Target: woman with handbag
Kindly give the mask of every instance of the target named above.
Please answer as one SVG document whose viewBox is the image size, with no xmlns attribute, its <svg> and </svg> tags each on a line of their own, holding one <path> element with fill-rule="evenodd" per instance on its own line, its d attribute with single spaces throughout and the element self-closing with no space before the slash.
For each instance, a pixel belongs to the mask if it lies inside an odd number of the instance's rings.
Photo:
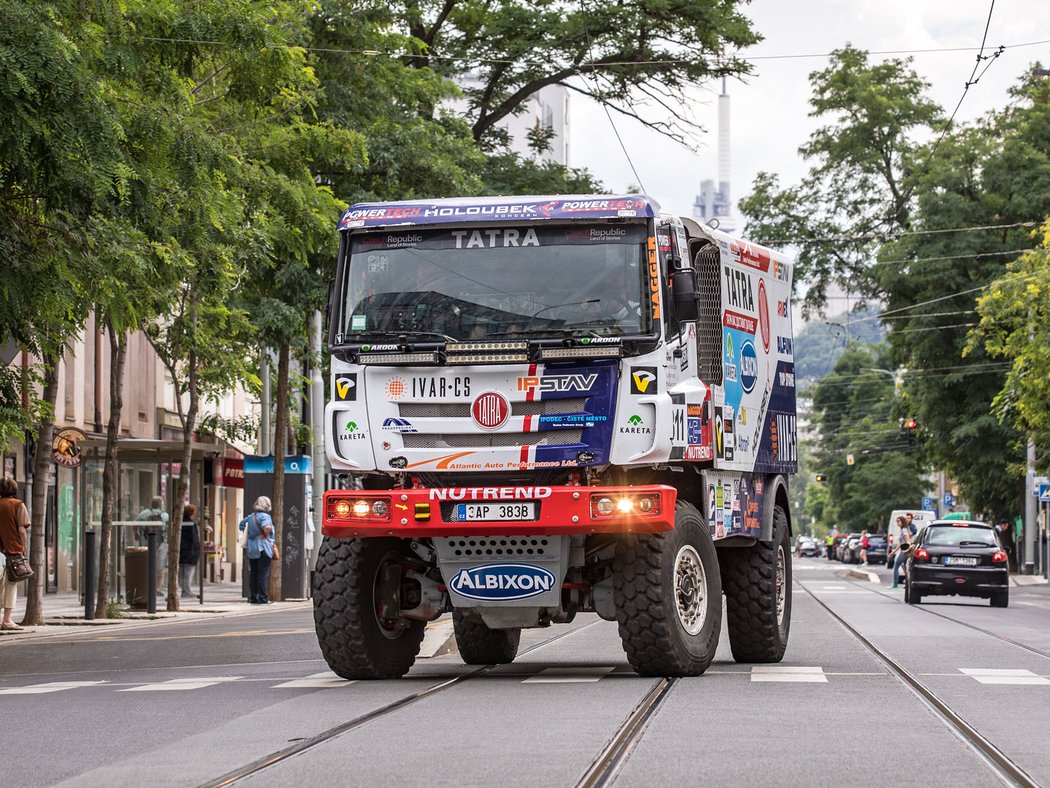
<svg viewBox="0 0 1050 788">
<path fill-rule="evenodd" d="M 238 529 L 245 534 L 250 573 L 249 604 L 268 604 L 268 581 L 271 563 L 276 553 L 275 528 L 270 513 L 272 504 L 268 497 L 260 496 L 255 501 L 252 513 L 240 521 Z"/>
<path fill-rule="evenodd" d="M 16 497 L 18 489 L 17 482 L 7 476 L 0 479 L 0 547 L 6 558 L 4 569 L 0 574 L 0 608 L 2 615 L 0 622 L 0 630 L 7 631 L 22 630 L 21 626 L 12 621 L 12 615 L 16 600 L 17 582 L 33 574 L 25 562 L 26 529 L 30 524 L 30 519 L 24 503 Z"/>
</svg>

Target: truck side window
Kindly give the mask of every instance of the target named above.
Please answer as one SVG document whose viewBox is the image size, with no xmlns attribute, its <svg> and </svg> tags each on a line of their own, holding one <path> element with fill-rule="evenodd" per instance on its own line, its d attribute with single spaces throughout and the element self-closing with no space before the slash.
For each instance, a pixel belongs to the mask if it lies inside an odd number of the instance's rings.
<svg viewBox="0 0 1050 788">
<path fill-rule="evenodd" d="M 710 385 L 719 385 L 723 384 L 720 255 L 718 249 L 715 245 L 708 242 L 695 253 L 693 260 L 699 294 L 699 310 L 700 318 L 697 324 L 697 335 L 698 373 L 701 380 Z"/>
</svg>

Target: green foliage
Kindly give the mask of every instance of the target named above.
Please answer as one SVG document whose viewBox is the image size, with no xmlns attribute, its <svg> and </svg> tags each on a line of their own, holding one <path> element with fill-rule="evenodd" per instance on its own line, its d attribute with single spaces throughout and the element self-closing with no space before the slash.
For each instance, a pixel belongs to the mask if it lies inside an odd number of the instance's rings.
<svg viewBox="0 0 1050 788">
<path fill-rule="evenodd" d="M 840 358 L 833 371 L 815 386 L 812 403 L 812 419 L 820 434 L 820 444 L 815 454 L 814 468 L 828 477 L 826 484 L 810 484 L 809 489 L 824 486 L 827 493 L 818 493 L 812 504 L 813 516 L 826 525 L 837 525 L 840 530 L 856 531 L 878 528 L 890 508 L 918 502 L 927 486 L 915 450 L 900 436 L 897 421 L 901 405 L 895 400 L 894 383 L 886 374 L 860 371 L 885 366 L 885 359 L 875 349 L 855 343 Z M 853 465 L 848 464 L 848 456 L 853 456 Z"/>
<path fill-rule="evenodd" d="M 760 172 L 750 194 L 740 202 L 740 211 L 748 217 L 747 234 L 759 242 L 774 243 L 781 239 L 800 239 L 796 283 L 807 282 L 804 308 L 809 312 L 823 308 L 828 288 L 834 283 L 859 295 L 878 296 L 883 293 L 868 264 L 882 241 L 911 224 L 911 181 L 922 162 L 915 157 L 916 139 L 941 122 L 941 110 L 922 94 L 928 86 L 911 67 L 911 60 L 891 59 L 875 64 L 869 63 L 867 53 L 850 46 L 834 52 L 827 68 L 810 74 L 812 116 L 828 121 L 798 151 L 813 165 L 801 184 L 782 189 L 775 175 Z"/>
<path fill-rule="evenodd" d="M 1040 246 L 1008 265 L 1006 273 L 994 282 L 977 302 L 980 323 L 971 336 L 967 350 L 975 352 L 982 347 L 994 358 L 1005 358 L 1011 363 L 1003 387 L 994 400 L 995 411 L 1002 421 L 1025 433 L 1031 432 L 1038 446 L 1050 446 L 1050 326 L 1050 219 L 1039 230 Z"/>
</svg>

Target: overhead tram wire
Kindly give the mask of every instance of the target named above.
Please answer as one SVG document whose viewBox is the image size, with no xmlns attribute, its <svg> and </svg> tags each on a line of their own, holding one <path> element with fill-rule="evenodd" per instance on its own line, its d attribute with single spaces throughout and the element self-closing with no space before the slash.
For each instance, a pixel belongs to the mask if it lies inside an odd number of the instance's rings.
<svg viewBox="0 0 1050 788">
<path fill-rule="evenodd" d="M 887 242 L 901 238 L 910 236 L 944 234 L 958 232 L 984 231 L 1020 228 L 1021 227 L 1038 227 L 1042 223 L 1038 221 L 1026 221 L 1008 224 L 988 225 L 906 231 L 897 231 L 885 234 L 877 233 L 865 233 L 853 235 L 823 237 L 819 238 L 802 238 L 774 239 L 766 241 L 764 245 L 771 246 L 777 245 L 781 246 L 814 243 L 846 242 L 860 240 L 877 240 L 881 242 Z"/>
<path fill-rule="evenodd" d="M 261 49 L 293 49 L 299 51 L 327 54 L 396 59 L 418 57 L 420 53 L 376 50 L 301 46 L 290 44 L 266 44 Z M 587 67 L 593 70 L 652 65 L 673 65 L 691 62 L 680 58 L 667 58 L 658 60 L 628 60 L 603 63 L 580 63 L 577 67 Z M 175 37 L 141 36 L 140 40 L 161 43 L 190 44 L 201 46 L 235 47 L 240 44 L 216 40 Z M 523 65 L 521 60 L 493 58 L 474 58 L 429 54 L 425 56 L 430 60 L 490 65 Z M 903 55 L 975 51 L 977 47 L 934 47 L 924 49 L 902 50 L 865 50 L 870 55 Z M 758 55 L 738 59 L 746 62 L 764 60 L 785 60 L 805 58 L 826 58 L 832 56 L 833 52 L 773 55 Z M 1050 44 L 1050 39 L 1046 39 L 999 46 L 1002 51 Z M 543 63 L 524 63 L 535 66 Z"/>
<path fill-rule="evenodd" d="M 915 181 L 921 180 L 926 173 L 948 131 L 952 127 L 954 120 L 966 97 L 971 86 L 977 83 L 995 60 L 1005 51 L 1005 47 L 1001 45 L 991 54 L 985 57 L 984 52 L 991 20 L 996 0 L 991 0 L 988 14 L 980 48 L 972 71 L 964 86 L 962 94 L 956 106 L 929 153 Z M 978 74 L 979 67 L 984 60 L 988 61 L 982 71 Z"/>
</svg>

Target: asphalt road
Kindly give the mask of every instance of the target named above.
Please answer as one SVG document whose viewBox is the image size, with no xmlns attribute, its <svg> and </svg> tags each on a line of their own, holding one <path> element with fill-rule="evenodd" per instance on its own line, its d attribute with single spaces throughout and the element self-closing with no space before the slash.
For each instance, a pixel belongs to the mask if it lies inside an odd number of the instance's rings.
<svg viewBox="0 0 1050 788">
<path fill-rule="evenodd" d="M 242 780 L 250 785 L 575 785 L 659 680 L 634 676 L 623 655 L 615 625 L 582 615 L 573 624 L 523 632 L 522 655 L 515 663 L 475 675 L 455 654 L 419 661 L 405 680 L 345 683 L 328 673 L 314 640 L 310 609 L 302 605 L 201 621 L 164 622 L 0 644 L 0 713 L 6 721 L 3 743 L 10 765 L 2 782 L 13 785 L 200 785 L 286 748 L 316 744 Z M 1013 588 L 1009 609 L 991 609 L 986 601 L 959 599 L 907 607 L 901 591 L 848 578 L 842 566 L 817 559 L 796 559 L 792 634 L 785 662 L 772 668 L 734 663 L 726 636 L 707 675 L 673 682 L 614 779 L 618 786 L 649 786 L 663 782 L 712 785 L 915 785 L 988 786 L 1000 782 L 985 761 L 844 624 L 848 624 L 927 688 L 1037 782 L 1050 785 L 1050 632 L 1047 588 Z M 310 738 L 341 725 L 349 730 L 319 743 Z M 430 691 L 412 702 L 387 710 L 387 705 Z M 385 713 L 348 725 L 379 709 Z"/>
</svg>

